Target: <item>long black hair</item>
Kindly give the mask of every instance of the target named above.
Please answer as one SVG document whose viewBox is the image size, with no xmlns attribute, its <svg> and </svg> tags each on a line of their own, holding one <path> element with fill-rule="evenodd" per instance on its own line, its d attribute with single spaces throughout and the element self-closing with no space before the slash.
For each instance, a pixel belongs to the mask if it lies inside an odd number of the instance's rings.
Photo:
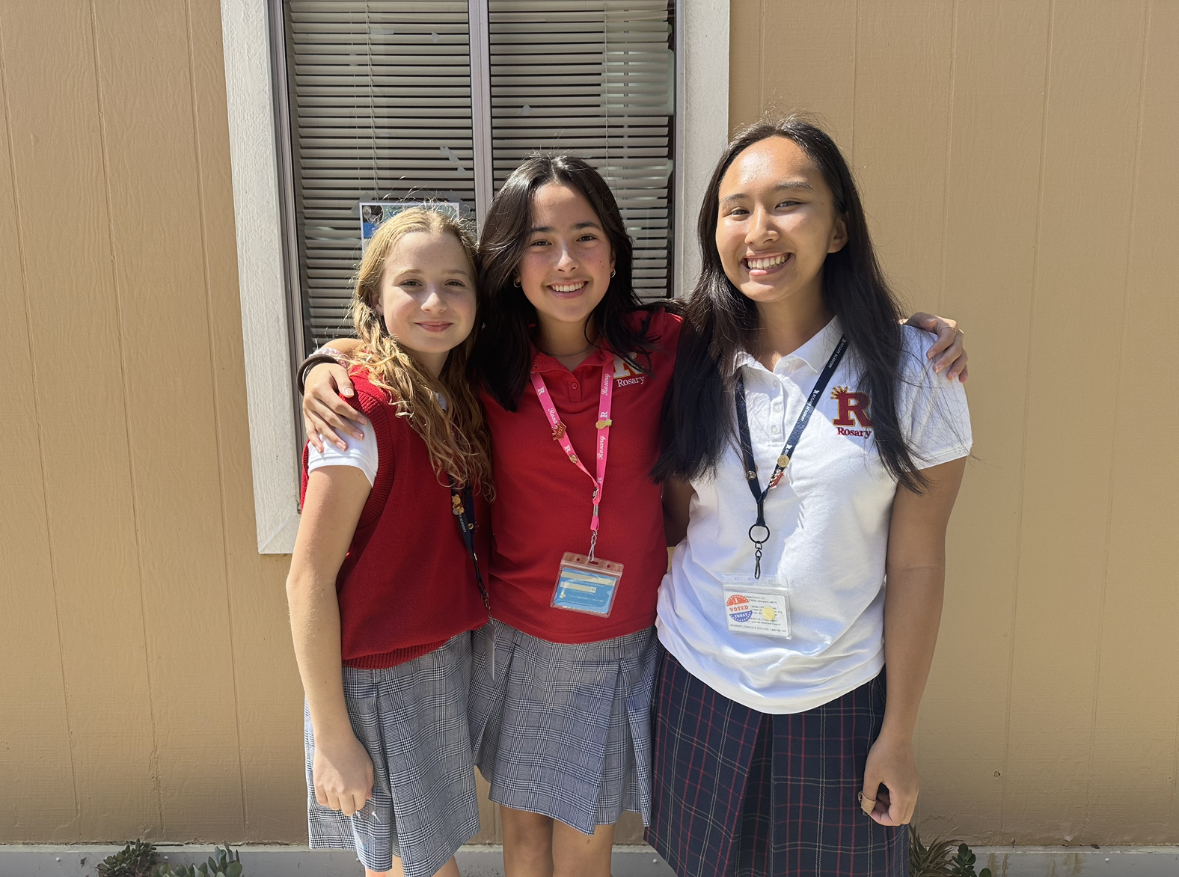
<svg viewBox="0 0 1179 877">
<path fill-rule="evenodd" d="M 480 239 L 479 310 L 477 321 L 480 326 L 471 359 L 472 378 L 480 383 L 504 409 L 514 411 L 525 388 L 531 364 L 532 327 L 537 323 L 536 310 L 513 280 L 518 265 L 528 245 L 532 227 L 532 201 L 537 189 L 548 183 L 564 184 L 583 194 L 601 222 L 615 259 L 615 269 L 604 297 L 591 314 L 599 333 L 599 342 L 640 372 L 649 370 L 634 359 L 647 360 L 653 344 L 647 336 L 649 320 L 639 322 L 624 319 L 625 314 L 644 308 L 632 285 L 633 246 L 613 194 L 601 175 L 584 160 L 564 152 L 531 156 L 516 169 L 490 203 Z"/>
<path fill-rule="evenodd" d="M 725 274 L 715 240 L 719 211 L 719 192 L 722 178 L 739 153 L 769 137 L 785 137 L 799 146 L 821 173 L 834 198 L 835 211 L 845 219 L 849 239 L 843 249 L 827 255 L 823 266 L 822 297 L 827 308 L 839 317 L 850 348 L 861 368 L 860 384 L 870 398 L 876 449 L 885 468 L 906 488 L 919 492 L 927 482 L 914 463 L 913 453 L 900 427 L 896 406 L 903 348 L 900 305 L 886 282 L 872 246 L 860 197 L 848 166 L 837 146 L 824 131 L 798 116 L 779 121 L 757 123 L 739 132 L 726 148 L 712 173 L 699 215 L 698 232 L 702 255 L 702 272 L 688 303 L 672 385 L 665 400 L 662 421 L 663 451 L 652 474 L 658 479 L 676 478 L 690 480 L 713 472 L 727 444 L 733 441 L 736 353 L 752 349 L 759 324 L 756 304 L 741 293 Z"/>
</svg>

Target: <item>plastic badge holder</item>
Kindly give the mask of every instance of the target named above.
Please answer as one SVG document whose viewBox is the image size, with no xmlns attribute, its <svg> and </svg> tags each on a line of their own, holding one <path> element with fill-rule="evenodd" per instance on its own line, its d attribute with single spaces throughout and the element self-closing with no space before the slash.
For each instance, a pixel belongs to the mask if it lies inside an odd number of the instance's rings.
<svg viewBox="0 0 1179 877">
<path fill-rule="evenodd" d="M 587 556 L 567 552 L 563 556 L 551 603 L 553 607 L 605 617 L 609 616 L 623 570 L 623 564 L 600 559 L 591 560 Z"/>
</svg>

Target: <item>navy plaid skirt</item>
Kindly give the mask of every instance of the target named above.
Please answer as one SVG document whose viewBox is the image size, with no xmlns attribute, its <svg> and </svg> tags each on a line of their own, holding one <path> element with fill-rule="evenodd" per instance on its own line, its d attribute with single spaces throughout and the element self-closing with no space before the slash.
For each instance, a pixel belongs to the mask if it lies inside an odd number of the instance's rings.
<svg viewBox="0 0 1179 877">
<path fill-rule="evenodd" d="M 832 702 L 798 714 L 765 714 L 729 700 L 687 672 L 673 656 L 663 651 L 658 677 L 655 710 L 652 815 L 646 838 L 681 877 L 908 877 L 908 828 L 882 826 L 861 811 L 856 795 L 862 788 L 867 753 L 882 724 L 885 704 L 885 674 Z"/>
<path fill-rule="evenodd" d="M 472 635 L 464 632 L 430 653 L 392 668 L 371 670 L 343 668 L 344 696 L 355 735 L 370 755 L 374 770 L 373 798 L 351 818 L 320 805 L 315 801 L 312 774 L 315 746 L 309 714 L 305 713 L 305 744 L 308 797 L 309 846 L 319 849 L 354 849 L 363 866 L 379 873 L 391 870 L 393 857 L 400 857 L 406 877 L 428 877 L 438 871 L 480 828 L 467 714 Z"/>
<path fill-rule="evenodd" d="M 640 812 L 647 823 L 650 803 L 651 705 L 659 646 L 653 628 L 609 640 L 579 644 L 560 644 L 539 639 L 494 620 L 476 633 L 469 712 L 477 765 L 490 786 L 489 799 L 510 808 L 549 816 L 589 835 L 597 825 L 615 824 L 624 810 Z M 495 678 L 491 676 L 487 658 L 492 634 L 495 638 Z"/>
</svg>

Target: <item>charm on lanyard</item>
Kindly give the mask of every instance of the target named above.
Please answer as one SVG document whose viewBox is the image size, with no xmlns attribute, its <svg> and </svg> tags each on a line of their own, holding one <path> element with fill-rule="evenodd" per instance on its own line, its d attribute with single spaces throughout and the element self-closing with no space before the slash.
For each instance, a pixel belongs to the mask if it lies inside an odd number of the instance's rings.
<svg viewBox="0 0 1179 877">
<path fill-rule="evenodd" d="M 473 564 L 477 584 L 490 624 L 491 615 L 489 593 L 483 579 L 475 548 L 474 535 L 476 527 L 475 507 L 472 488 L 468 485 L 460 489 L 454 478 L 449 478 L 452 503 L 452 512 L 456 517 L 462 539 Z M 488 627 L 489 635 L 484 639 L 487 650 L 486 658 L 492 679 L 495 679 L 495 640 L 494 627 Z"/>
<path fill-rule="evenodd" d="M 589 477 L 593 485 L 589 551 L 587 555 L 567 551 L 561 561 L 551 603 L 552 607 L 609 617 L 623 569 L 623 564 L 597 558 L 595 554 L 600 527 L 600 509 L 608 453 L 613 391 L 613 374 L 607 366 L 603 366 L 595 450 L 596 476 L 589 471 L 578 457 L 567 435 L 567 428 L 560 418 L 542 377 L 536 372 L 532 373 L 531 380 L 542 408 L 549 422 L 553 440 L 559 442 L 570 461 Z"/>
<path fill-rule="evenodd" d="M 765 521 L 764 503 L 769 491 L 779 484 L 818 401 L 842 358 L 848 345 L 847 337 L 841 337 L 818 379 L 776 462 L 773 472 L 765 489 L 761 489 L 758 480 L 748 421 L 743 375 L 738 371 L 735 398 L 738 430 L 746 481 L 757 505 L 757 519 L 749 529 L 748 534 L 755 547 L 755 563 L 754 578 L 760 578 L 763 546 L 769 539 L 771 532 Z"/>
</svg>

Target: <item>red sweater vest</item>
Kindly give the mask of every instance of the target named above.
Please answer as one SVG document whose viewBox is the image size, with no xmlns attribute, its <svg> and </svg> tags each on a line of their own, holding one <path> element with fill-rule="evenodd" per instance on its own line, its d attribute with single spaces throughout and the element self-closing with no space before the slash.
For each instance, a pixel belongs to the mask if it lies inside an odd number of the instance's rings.
<svg viewBox="0 0 1179 877">
<path fill-rule="evenodd" d="M 432 651 L 456 635 L 479 627 L 489 619 L 476 583 L 473 564 L 453 513 L 450 490 L 433 470 L 426 443 L 388 401 L 388 394 L 370 384 L 362 372 L 351 375 L 356 394 L 350 402 L 368 417 L 378 448 L 378 472 L 336 581 L 341 623 L 341 650 L 344 666 L 371 669 L 391 667 Z M 491 528 L 488 502 L 476 496 L 476 552 L 482 565 L 489 554 Z M 303 455 L 302 502 L 308 480 L 306 448 Z"/>
</svg>

